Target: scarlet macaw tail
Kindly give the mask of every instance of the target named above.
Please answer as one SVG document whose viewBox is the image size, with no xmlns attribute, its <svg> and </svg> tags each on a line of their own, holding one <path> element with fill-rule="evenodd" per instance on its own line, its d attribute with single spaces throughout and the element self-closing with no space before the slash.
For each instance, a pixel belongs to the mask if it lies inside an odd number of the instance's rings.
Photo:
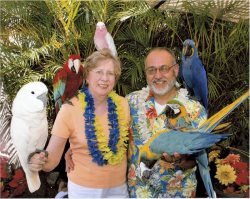
<svg viewBox="0 0 250 199">
<path fill-rule="evenodd" d="M 199 127 L 199 131 L 202 132 L 210 133 L 220 122 L 236 108 L 249 97 L 249 90 L 242 95 L 242 96 L 237 99 L 232 103 L 225 107 L 215 114 L 208 119 Z"/>
</svg>

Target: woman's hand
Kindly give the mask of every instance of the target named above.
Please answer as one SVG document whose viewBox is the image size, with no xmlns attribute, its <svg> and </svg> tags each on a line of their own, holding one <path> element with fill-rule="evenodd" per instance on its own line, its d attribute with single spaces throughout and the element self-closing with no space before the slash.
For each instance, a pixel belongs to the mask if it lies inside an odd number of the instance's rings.
<svg viewBox="0 0 250 199">
<path fill-rule="evenodd" d="M 28 166 L 31 171 L 36 172 L 43 170 L 43 166 L 47 161 L 48 158 L 47 157 L 45 152 L 39 152 L 41 153 L 36 153 L 32 156 L 29 159 Z"/>
<path fill-rule="evenodd" d="M 65 168 L 67 173 L 69 173 L 69 172 L 74 170 L 74 163 L 72 157 L 72 150 L 69 148 L 67 152 L 66 152 L 64 157 L 65 159 Z"/>
</svg>

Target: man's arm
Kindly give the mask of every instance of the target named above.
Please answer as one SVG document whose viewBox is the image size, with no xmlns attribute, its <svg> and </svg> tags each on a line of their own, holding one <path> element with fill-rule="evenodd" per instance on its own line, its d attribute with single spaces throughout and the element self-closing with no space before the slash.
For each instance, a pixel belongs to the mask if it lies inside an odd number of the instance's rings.
<svg viewBox="0 0 250 199">
<path fill-rule="evenodd" d="M 64 159 L 65 157 L 65 168 L 67 173 L 69 173 L 69 172 L 74 170 L 74 163 L 72 157 L 72 150 L 69 148 L 65 154 Z"/>
</svg>

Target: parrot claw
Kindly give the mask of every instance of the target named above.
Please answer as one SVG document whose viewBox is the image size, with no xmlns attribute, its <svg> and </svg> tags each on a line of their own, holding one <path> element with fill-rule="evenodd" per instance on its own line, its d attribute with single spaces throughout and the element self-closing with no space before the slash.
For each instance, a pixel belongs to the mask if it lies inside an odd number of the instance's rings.
<svg viewBox="0 0 250 199">
<path fill-rule="evenodd" d="M 66 99 L 64 103 L 65 103 L 69 104 L 73 106 L 73 103 L 68 99 Z"/>
<path fill-rule="evenodd" d="M 28 162 L 29 162 L 31 158 L 34 154 L 44 152 L 45 153 L 45 157 L 48 157 L 48 151 L 39 149 L 36 149 L 35 152 L 30 153 L 28 157 Z"/>
</svg>

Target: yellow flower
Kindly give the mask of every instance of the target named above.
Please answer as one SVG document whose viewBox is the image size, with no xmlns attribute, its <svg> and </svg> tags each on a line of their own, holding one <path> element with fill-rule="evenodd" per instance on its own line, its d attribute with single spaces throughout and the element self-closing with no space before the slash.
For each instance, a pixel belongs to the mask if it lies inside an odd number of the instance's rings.
<svg viewBox="0 0 250 199">
<path fill-rule="evenodd" d="M 214 150 L 212 151 L 208 154 L 209 158 L 209 162 L 211 162 L 216 158 L 219 156 L 220 152 L 220 150 Z"/>
<path fill-rule="evenodd" d="M 218 157 L 215 161 L 215 163 L 218 165 L 216 166 L 221 165 L 223 164 L 222 160 L 224 159 L 220 159 Z"/>
<path fill-rule="evenodd" d="M 143 187 L 141 187 L 137 188 L 136 193 L 137 197 L 140 198 L 151 198 L 152 196 L 151 192 L 149 191 L 149 187 L 147 186 Z"/>
<path fill-rule="evenodd" d="M 240 188 L 241 191 L 243 192 L 247 192 L 249 188 L 249 186 L 247 185 L 242 185 Z"/>
<path fill-rule="evenodd" d="M 79 90 L 78 95 L 78 96 L 80 103 L 81 108 L 83 111 L 86 106 L 85 97 L 85 95 L 83 95 Z"/>
<path fill-rule="evenodd" d="M 235 182 L 236 178 L 237 178 L 236 173 L 234 169 L 234 168 L 229 165 L 220 165 L 216 167 L 218 168 L 217 169 L 215 177 L 216 178 L 218 179 L 220 183 L 227 186 L 227 185 L 232 183 Z"/>
</svg>

